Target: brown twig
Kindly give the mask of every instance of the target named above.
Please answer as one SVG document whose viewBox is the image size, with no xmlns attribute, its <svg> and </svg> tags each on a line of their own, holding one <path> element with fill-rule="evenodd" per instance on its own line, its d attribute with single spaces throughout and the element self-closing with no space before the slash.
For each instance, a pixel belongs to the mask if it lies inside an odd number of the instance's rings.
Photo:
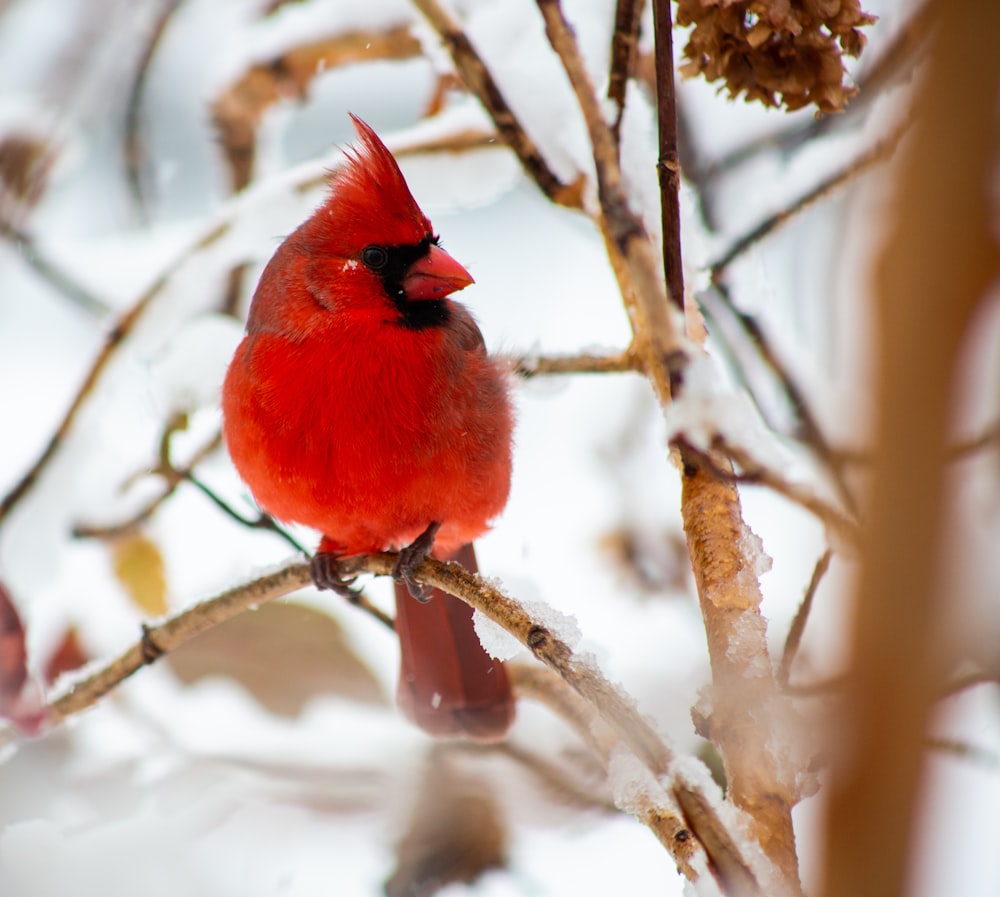
<svg viewBox="0 0 1000 897">
<path fill-rule="evenodd" d="M 251 180 L 256 150 L 257 130 L 266 110 L 278 101 L 288 98 L 304 98 L 313 79 L 324 72 L 352 63 L 382 60 L 404 60 L 420 55 L 420 43 L 407 25 L 380 31 L 353 31 L 329 36 L 294 47 L 267 61 L 255 63 L 219 95 L 212 106 L 212 116 L 227 163 L 233 192 L 243 189 Z"/>
<path fill-rule="evenodd" d="M 538 376 L 580 373 L 608 373 L 635 372 L 640 370 L 640 363 L 631 349 L 627 349 L 623 352 L 612 355 L 599 355 L 584 353 L 568 356 L 520 356 L 511 359 L 513 372 L 518 376 L 528 379 Z"/>
<path fill-rule="evenodd" d="M 71 685 L 69 689 L 48 702 L 49 722 L 54 725 L 92 706 L 105 695 L 144 666 L 149 665 L 195 636 L 250 608 L 291 593 L 311 583 L 308 565 L 296 560 L 270 574 L 240 585 L 161 622 L 144 626 L 141 640 L 106 665 Z"/>
<path fill-rule="evenodd" d="M 778 473 L 763 466 L 756 461 L 744 450 L 727 442 L 724 438 L 717 436 L 713 441 L 713 450 L 720 452 L 736 463 L 741 469 L 737 472 L 721 464 L 712 454 L 701 449 L 682 437 L 675 440 L 686 456 L 697 460 L 699 466 L 721 481 L 736 484 L 749 484 L 765 486 L 806 510 L 822 522 L 838 547 L 857 546 L 859 539 L 858 526 L 851 518 L 804 486 L 790 482 Z"/>
<path fill-rule="evenodd" d="M 972 744 L 962 740 L 939 736 L 927 737 L 925 743 L 927 748 L 937 752 L 947 754 L 991 768 L 1000 767 L 1000 754 L 993 750 Z"/>
<path fill-rule="evenodd" d="M 14 224 L 0 218 L 0 235 L 8 239 L 18 250 L 20 256 L 31 269 L 60 293 L 80 308 L 100 319 L 106 318 L 113 311 L 106 302 L 49 259 L 39 247 L 31 235 Z"/>
<path fill-rule="evenodd" d="M 459 74 L 469 89 L 480 101 L 491 118 L 502 141 L 514 151 L 525 170 L 547 197 L 557 204 L 577 209 L 582 208 L 582 180 L 564 185 L 555 175 L 512 111 L 495 80 L 461 26 L 437 0 L 413 0 L 414 4 L 439 35 L 448 51 Z"/>
<path fill-rule="evenodd" d="M 1000 687 L 1000 672 L 979 671 L 958 676 L 946 684 L 939 695 L 943 699 L 948 698 L 968 689 L 982 685 L 988 685 Z"/>
<path fill-rule="evenodd" d="M 151 303 L 163 290 L 174 273 L 182 267 L 188 260 L 218 239 L 229 227 L 228 221 L 215 226 L 186 249 L 157 279 L 138 299 L 130 308 L 120 315 L 106 337 L 104 343 L 78 389 L 61 421 L 38 458 L 0 502 L 0 527 L 10 513 L 30 490 L 62 444 L 72 427 L 80 411 L 119 347 L 131 333 Z"/>
<path fill-rule="evenodd" d="M 398 146 L 392 146 L 392 154 L 398 159 L 412 156 L 437 153 L 448 154 L 480 149 L 503 149 L 503 144 L 499 142 L 495 131 L 470 128 L 438 137 Z M 296 185 L 297 192 L 304 193 L 321 187 L 327 182 L 329 175 L 325 172 L 306 179 Z"/>
<path fill-rule="evenodd" d="M 611 128 L 616 147 L 620 142 L 620 130 L 624 112 L 628 81 L 634 76 L 638 48 L 639 30 L 642 10 L 645 0 L 616 0 L 615 22 L 611 45 L 607 97 L 615 107 L 615 117 Z"/>
<path fill-rule="evenodd" d="M 668 288 L 668 296 L 677 308 L 683 310 L 685 306 L 681 238 L 679 194 L 680 172 L 678 145 L 678 119 L 674 72 L 673 33 L 670 0 L 652 0 L 654 27 L 656 37 L 654 53 L 659 144 L 657 170 L 659 180 L 665 280 Z"/>
<path fill-rule="evenodd" d="M 140 167 L 148 160 L 148 150 L 141 128 L 140 116 L 145 88 L 152 62 L 172 16 L 180 6 L 180 0 L 167 0 L 160 10 L 146 39 L 136 73 L 130 85 L 127 100 L 123 132 L 122 151 L 127 186 L 142 221 L 147 221 L 147 204 Z"/>
<path fill-rule="evenodd" d="M 845 476 L 846 461 L 842 455 L 831 447 L 803 391 L 756 318 L 736 307 L 726 285 L 720 280 L 699 296 L 707 310 L 716 300 L 744 332 L 765 365 L 777 379 L 795 417 L 798 431 L 797 437 L 808 445 L 827 470 L 843 504 L 853 514 L 857 509 L 856 501 L 850 489 Z M 748 388 L 749 392 L 760 405 L 753 390 Z"/>
<path fill-rule="evenodd" d="M 889 136 L 870 147 L 841 169 L 829 175 L 808 191 L 777 212 L 763 220 L 736 240 L 710 267 L 713 282 L 718 281 L 733 262 L 792 218 L 873 167 L 889 159 L 894 153 L 909 125 L 908 120 Z"/>
<path fill-rule="evenodd" d="M 937 696 L 938 700 L 945 700 L 971 688 L 987 685 L 1000 687 L 1000 674 L 984 671 L 980 671 L 962 675 L 944 684 Z M 831 678 L 811 683 L 791 684 L 786 685 L 786 691 L 797 696 L 808 697 L 828 694 L 843 690 L 847 684 L 848 678 L 846 673 Z"/>
<path fill-rule="evenodd" d="M 984 450 L 998 447 L 1000 443 L 1000 421 L 993 424 L 974 437 L 951 446 L 947 450 L 948 460 L 960 460 Z"/>
<path fill-rule="evenodd" d="M 161 492 L 148 501 L 144 506 L 125 520 L 117 523 L 103 525 L 83 523 L 76 524 L 73 529 L 74 538 L 111 538 L 133 529 L 150 519 L 162 504 L 172 496 L 181 483 L 190 479 L 196 466 L 222 446 L 221 432 L 217 431 L 194 452 L 187 464 L 177 467 L 170 457 L 169 438 L 173 431 L 169 425 L 165 429 L 161 443 L 159 464 L 147 473 L 163 478 L 165 484 Z"/>
<path fill-rule="evenodd" d="M 827 549 L 818 560 L 815 566 L 808 586 L 790 627 L 785 642 L 776 677 L 779 685 L 784 690 L 788 686 L 791 669 L 799 649 L 816 592 L 829 567 L 833 554 L 832 549 Z"/>
<path fill-rule="evenodd" d="M 820 697 L 842 692 L 847 683 L 847 674 L 843 674 L 812 682 L 800 683 L 787 683 L 783 690 L 787 694 L 794 697 L 803 698 Z"/>
</svg>

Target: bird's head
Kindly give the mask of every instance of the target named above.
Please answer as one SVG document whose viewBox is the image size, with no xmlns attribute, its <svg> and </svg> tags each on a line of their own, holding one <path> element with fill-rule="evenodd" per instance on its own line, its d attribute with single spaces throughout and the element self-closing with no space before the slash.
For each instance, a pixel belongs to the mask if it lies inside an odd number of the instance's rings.
<svg viewBox="0 0 1000 897">
<path fill-rule="evenodd" d="M 358 145 L 345 151 L 345 161 L 331 174 L 329 195 L 323 206 L 289 239 L 297 249 L 313 261 L 307 275 L 310 289 L 321 304 L 334 308 L 374 308 L 379 304 L 399 315 L 398 322 L 417 329 L 447 320 L 446 296 L 474 282 L 468 271 L 441 248 L 431 225 L 415 201 L 392 154 L 369 125 L 352 115 L 359 139 Z"/>
</svg>

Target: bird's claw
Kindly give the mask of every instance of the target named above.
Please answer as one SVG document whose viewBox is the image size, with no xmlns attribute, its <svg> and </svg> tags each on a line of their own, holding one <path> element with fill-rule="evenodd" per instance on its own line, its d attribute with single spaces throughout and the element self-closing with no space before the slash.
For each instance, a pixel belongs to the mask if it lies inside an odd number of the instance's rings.
<svg viewBox="0 0 1000 897">
<path fill-rule="evenodd" d="M 319 551 L 310 559 L 310 572 L 313 582 L 317 589 L 324 590 L 330 590 L 351 601 L 356 601 L 362 591 L 351 587 L 356 580 L 356 576 L 345 577 L 340 568 L 340 558 L 332 552 Z"/>
<path fill-rule="evenodd" d="M 434 587 L 418 583 L 414 577 L 415 568 L 420 565 L 432 549 L 435 537 L 440 527 L 440 522 L 434 521 L 412 543 L 400 549 L 392 573 L 394 580 L 404 582 L 411 596 L 421 602 L 428 602 Z"/>
</svg>

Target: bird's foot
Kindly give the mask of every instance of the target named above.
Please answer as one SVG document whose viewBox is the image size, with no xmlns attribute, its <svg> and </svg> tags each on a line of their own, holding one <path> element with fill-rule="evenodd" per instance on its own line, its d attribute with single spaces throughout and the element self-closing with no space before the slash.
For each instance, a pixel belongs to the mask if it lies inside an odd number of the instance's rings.
<svg viewBox="0 0 1000 897">
<path fill-rule="evenodd" d="M 418 536 L 410 545 L 405 546 L 399 551 L 398 556 L 393 568 L 393 577 L 397 582 L 401 581 L 405 583 L 411 596 L 422 602 L 429 600 L 433 587 L 418 583 L 414 578 L 413 574 L 416 567 L 420 565 L 430 552 L 433 547 L 434 540 L 441 525 L 439 521 L 432 521 L 425 531 Z"/>
<path fill-rule="evenodd" d="M 315 553 L 310 561 L 310 572 L 313 582 L 317 589 L 324 590 L 331 590 L 351 601 L 356 601 L 361 594 L 360 590 L 351 587 L 356 580 L 356 576 L 345 577 L 340 568 L 340 558 L 334 553 L 322 550 Z"/>
</svg>

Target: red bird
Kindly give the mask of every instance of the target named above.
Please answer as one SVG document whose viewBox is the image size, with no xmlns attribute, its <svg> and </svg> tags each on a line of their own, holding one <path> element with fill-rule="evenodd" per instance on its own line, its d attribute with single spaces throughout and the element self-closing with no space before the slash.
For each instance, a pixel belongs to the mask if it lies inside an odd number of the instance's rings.
<svg viewBox="0 0 1000 897">
<path fill-rule="evenodd" d="M 485 654 L 474 631 L 470 607 L 438 590 L 427 597 L 412 579 L 412 571 L 431 549 L 436 557 L 455 559 L 476 570 L 471 541 L 486 531 L 507 502 L 510 480 L 513 419 L 506 372 L 486 351 L 481 333 L 468 310 L 447 297 L 474 282 L 466 270 L 440 247 L 430 223 L 415 202 L 392 155 L 368 125 L 352 116 L 361 143 L 332 175 L 326 202 L 281 244 L 264 271 L 252 301 L 245 336 L 229 366 L 223 389 L 224 436 L 234 464 L 262 508 L 279 520 L 307 525 L 324 534 L 311 564 L 315 585 L 349 594 L 349 583 L 337 572 L 339 558 L 399 548 L 396 576 L 397 629 L 401 646 L 399 704 L 412 720 L 434 735 L 500 738 L 513 720 L 514 704 L 505 667 Z"/>
</svg>

